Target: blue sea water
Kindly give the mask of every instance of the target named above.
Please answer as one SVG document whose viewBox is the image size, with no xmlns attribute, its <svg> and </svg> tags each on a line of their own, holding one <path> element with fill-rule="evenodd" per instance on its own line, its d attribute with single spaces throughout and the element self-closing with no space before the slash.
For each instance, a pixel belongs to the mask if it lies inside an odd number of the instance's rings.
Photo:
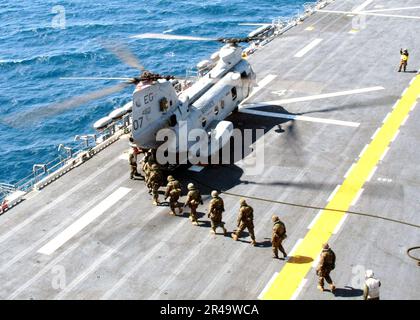
<svg viewBox="0 0 420 320">
<path fill-rule="evenodd" d="M 115 81 L 65 81 L 58 78 L 75 76 L 126 77 L 136 76 L 138 72 L 120 61 L 103 47 L 104 42 L 114 41 L 124 44 L 137 56 L 148 70 L 164 74 L 185 75 L 185 71 L 204 59 L 219 48 L 221 44 L 210 42 L 193 42 L 129 39 L 133 35 L 149 32 L 211 37 L 232 36 L 245 36 L 257 27 L 238 25 L 244 22 L 268 22 L 277 17 L 294 16 L 308 0 L 224 0 L 204 1 L 182 0 L 175 1 L 163 0 L 99 0 L 95 1 L 79 0 L 52 1 L 48 0 L 0 0 L 0 120 L 30 110 L 42 111 L 42 107 L 115 84 Z M 63 113 L 36 121 L 27 118 L 21 127 L 11 128 L 0 123 L 0 182 L 14 183 L 31 173 L 33 163 L 46 163 L 58 155 L 57 146 L 62 143 L 71 145 L 75 135 L 93 133 L 92 123 L 129 101 L 133 87 L 126 90 L 86 104 Z M 57 23 L 64 12 L 65 20 L 64 30 Z"/>
</svg>

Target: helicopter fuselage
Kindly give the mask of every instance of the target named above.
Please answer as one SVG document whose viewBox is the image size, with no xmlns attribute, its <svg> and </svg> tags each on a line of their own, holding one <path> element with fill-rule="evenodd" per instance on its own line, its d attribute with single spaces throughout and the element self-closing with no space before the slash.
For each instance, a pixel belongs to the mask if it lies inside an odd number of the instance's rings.
<svg viewBox="0 0 420 320">
<path fill-rule="evenodd" d="M 226 45 L 220 50 L 218 62 L 209 72 L 190 87 L 178 94 L 169 80 L 159 80 L 149 84 L 139 84 L 133 95 L 133 124 L 132 131 L 134 140 L 139 147 L 156 149 L 163 144 L 159 133 L 163 129 L 172 130 L 178 137 L 175 144 L 172 140 L 171 152 L 179 153 L 186 152 L 196 141 L 181 141 L 181 131 L 186 132 L 196 129 L 200 129 L 209 136 L 209 145 L 212 138 L 223 136 L 230 137 L 233 125 L 223 120 L 233 112 L 244 99 L 248 97 L 256 83 L 255 74 L 247 60 L 243 59 L 241 47 Z M 218 150 L 211 150 L 213 153 Z"/>
</svg>

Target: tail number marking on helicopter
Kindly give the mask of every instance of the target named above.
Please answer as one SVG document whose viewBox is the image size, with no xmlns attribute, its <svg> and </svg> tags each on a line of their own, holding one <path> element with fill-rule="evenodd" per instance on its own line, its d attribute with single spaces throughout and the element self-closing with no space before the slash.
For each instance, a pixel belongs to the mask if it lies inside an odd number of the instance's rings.
<svg viewBox="0 0 420 320">
<path fill-rule="evenodd" d="M 139 118 L 133 121 L 133 128 L 136 130 L 140 129 L 142 126 L 143 121 L 143 117 L 139 117 Z"/>
</svg>

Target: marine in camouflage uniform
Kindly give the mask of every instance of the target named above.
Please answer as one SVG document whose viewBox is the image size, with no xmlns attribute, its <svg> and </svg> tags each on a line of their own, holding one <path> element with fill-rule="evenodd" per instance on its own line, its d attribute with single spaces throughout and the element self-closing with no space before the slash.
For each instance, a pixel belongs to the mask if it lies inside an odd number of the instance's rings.
<svg viewBox="0 0 420 320">
<path fill-rule="evenodd" d="M 178 201 L 181 195 L 181 186 L 179 182 L 174 177 L 170 175 L 167 179 L 168 182 L 165 193 L 165 198 L 166 200 L 169 196 L 169 202 L 171 210 L 171 214 L 176 215 L 176 213 L 175 209 L 177 208 L 179 209 L 179 213 L 181 214 L 183 210 L 181 205 L 180 205 Z"/>
<path fill-rule="evenodd" d="M 252 240 L 251 244 L 255 246 L 256 244 L 255 236 L 254 232 L 253 215 L 253 208 L 247 204 L 245 199 L 241 199 L 240 202 L 240 206 L 239 213 L 237 221 L 238 229 L 233 233 L 232 234 L 232 238 L 236 241 L 237 241 L 241 234 L 245 229 L 248 229 L 248 231 Z"/>
<path fill-rule="evenodd" d="M 279 249 L 280 251 L 286 259 L 287 255 L 282 245 L 283 240 L 286 239 L 286 228 L 284 223 L 280 220 L 278 216 L 274 215 L 272 217 L 273 224 L 274 223 L 272 231 L 272 238 L 271 238 L 273 254 L 273 258 L 279 258 L 278 254 Z"/>
<path fill-rule="evenodd" d="M 336 288 L 330 276 L 330 272 L 335 269 L 335 262 L 336 258 L 335 254 L 329 246 L 328 244 L 324 244 L 323 249 L 320 256 L 320 260 L 316 272 L 319 278 L 318 284 L 318 288 L 320 291 L 324 291 L 324 280 L 329 284 L 332 292 L 334 292 Z"/>
<path fill-rule="evenodd" d="M 157 164 L 152 164 L 151 169 L 148 181 L 148 185 L 150 186 L 153 198 L 153 204 L 158 206 L 159 202 L 159 195 L 158 191 L 161 185 L 162 179 L 162 175 Z"/>
<path fill-rule="evenodd" d="M 152 151 L 151 149 L 147 151 L 141 162 L 142 166 L 142 171 L 144 172 L 145 180 L 147 181 L 148 179 L 151 167 L 151 166 L 154 162 L 152 156 Z"/>
<path fill-rule="evenodd" d="M 130 169 L 130 179 L 134 179 L 134 176 L 139 176 L 140 174 L 138 173 L 137 164 L 137 157 L 136 153 L 132 150 L 130 150 L 129 155 L 129 159 L 128 157 Z"/>
<path fill-rule="evenodd" d="M 185 205 L 186 207 L 187 205 L 190 209 L 190 213 L 189 218 L 192 222 L 193 225 L 198 225 L 197 210 L 199 204 L 203 205 L 203 203 L 200 191 L 195 187 L 193 183 L 189 183 L 187 187 L 189 191 L 187 195 L 187 199 Z"/>
<path fill-rule="evenodd" d="M 219 193 L 216 191 L 212 191 L 211 196 L 212 196 L 212 200 L 211 200 L 209 205 L 208 216 L 211 220 L 211 233 L 215 234 L 216 232 L 217 227 L 221 227 L 223 229 L 225 236 L 227 233 L 227 231 L 222 220 L 222 215 L 225 210 L 224 207 L 224 203 L 223 199 L 219 197 Z"/>
</svg>

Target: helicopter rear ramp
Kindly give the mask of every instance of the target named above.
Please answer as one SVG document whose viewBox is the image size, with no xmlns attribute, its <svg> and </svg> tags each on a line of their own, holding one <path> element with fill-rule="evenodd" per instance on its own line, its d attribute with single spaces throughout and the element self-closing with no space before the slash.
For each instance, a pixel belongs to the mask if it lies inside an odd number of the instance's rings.
<svg viewBox="0 0 420 320">
<path fill-rule="evenodd" d="M 420 92 L 420 77 L 417 73 L 420 61 L 416 46 L 420 43 L 420 7 L 417 0 L 404 1 L 403 9 L 400 1 L 357 0 L 335 2 L 248 57 L 260 81 L 259 89 L 230 120 L 239 128 L 264 129 L 264 166 L 261 173 L 253 174 L 244 160 L 232 165 L 213 166 L 194 171 L 185 169 L 177 171 L 175 175 L 185 187 L 188 182 L 195 182 L 203 193 L 205 206 L 199 207 L 201 226 L 192 226 L 187 215 L 171 217 L 167 206 L 154 207 L 142 180 L 130 180 L 127 157 L 128 140 L 126 136 L 42 190 L 30 193 L 22 203 L 0 217 L 0 299 L 344 299 L 361 299 L 364 270 L 372 269 L 382 282 L 381 299 L 420 299 L 420 268 L 406 254 L 407 248 L 420 245 L 420 202 L 420 177 L 417 169 L 420 114 L 415 106 Z M 235 229 L 240 197 L 245 197 L 254 209 L 257 246 L 253 247 L 247 234 L 237 242 L 222 235 L 210 235 L 206 209 L 212 188 L 223 190 L 226 210 L 224 220 L 229 233 Z M 332 277 L 338 287 L 335 293 L 317 291 L 316 260 L 322 242 L 328 242 L 336 253 L 337 261 Z M 287 261 L 272 259 L 270 240 L 273 214 L 277 214 L 286 223 L 288 236 L 283 245 L 290 257 Z M 407 47 L 411 53 L 407 73 L 397 73 L 400 47 Z"/>
</svg>

